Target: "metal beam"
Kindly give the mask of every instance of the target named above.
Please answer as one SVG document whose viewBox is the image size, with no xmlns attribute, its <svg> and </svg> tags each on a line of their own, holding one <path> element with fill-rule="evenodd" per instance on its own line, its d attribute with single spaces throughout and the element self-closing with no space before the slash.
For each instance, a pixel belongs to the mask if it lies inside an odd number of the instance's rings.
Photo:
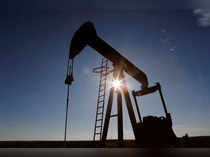
<svg viewBox="0 0 210 157">
<path fill-rule="evenodd" d="M 122 98 L 121 91 L 118 91 L 117 96 L 117 101 L 118 105 L 117 103 L 118 117 L 118 140 L 121 142 L 123 142 L 123 119 L 122 104 Z"/>
<path fill-rule="evenodd" d="M 107 107 L 106 112 L 104 124 L 102 137 L 102 141 L 105 141 L 107 137 L 108 128 L 110 119 L 112 106 L 113 100 L 114 89 L 113 86 L 110 90 L 110 93 Z"/>
</svg>

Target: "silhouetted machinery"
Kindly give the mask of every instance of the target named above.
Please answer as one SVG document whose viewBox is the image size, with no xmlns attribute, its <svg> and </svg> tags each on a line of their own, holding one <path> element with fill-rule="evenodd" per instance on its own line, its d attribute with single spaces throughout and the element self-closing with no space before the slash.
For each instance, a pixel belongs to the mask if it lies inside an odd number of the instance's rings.
<svg viewBox="0 0 210 157">
<path fill-rule="evenodd" d="M 148 146 L 153 145 L 165 145 L 167 144 L 172 145 L 176 145 L 178 144 L 178 140 L 172 128 L 172 121 L 170 113 L 168 113 L 164 99 L 162 94 L 161 87 L 159 83 L 158 82 L 155 86 L 145 89 L 137 91 L 132 91 L 132 94 L 134 98 L 135 104 L 137 109 L 137 113 L 139 118 L 140 123 L 137 123 L 138 137 L 136 138 L 141 139 L 141 143 Z M 165 117 L 163 116 L 160 117 L 152 116 L 143 117 L 143 121 L 140 112 L 139 105 L 138 105 L 136 97 L 139 96 L 139 97 L 142 96 L 156 92 L 157 91 L 159 92 L 163 107 L 165 115 Z"/>
<path fill-rule="evenodd" d="M 87 44 L 98 52 L 103 56 L 113 63 L 113 79 L 121 82 L 120 89 L 115 90 L 113 86 L 110 90 L 108 102 L 106 112 L 102 135 L 101 140 L 103 144 L 107 139 L 107 135 L 109 123 L 111 117 L 118 117 L 118 139 L 119 143 L 123 144 L 123 125 L 122 102 L 122 95 L 124 95 L 125 101 L 136 142 L 140 145 L 151 146 L 176 144 L 177 138 L 172 128 L 172 122 L 170 114 L 167 110 L 163 97 L 159 83 L 152 87 L 148 87 L 148 82 L 146 74 L 139 69 L 133 64 L 99 37 L 96 32 L 94 25 L 90 22 L 86 22 L 76 31 L 72 39 L 70 48 L 69 57 L 69 63 L 68 68 L 72 69 L 73 65 L 73 60 Z M 157 91 L 159 91 L 165 113 L 165 117 L 159 117 L 151 116 L 143 117 L 143 121 L 142 119 L 136 97 L 147 95 Z M 124 73 L 125 72 L 132 77 L 141 84 L 141 90 L 137 91 L 132 91 L 136 106 L 139 119 L 139 122 L 137 122 L 131 100 L 130 95 L 126 83 Z M 111 116 L 112 105 L 113 101 L 113 97 L 116 92 L 117 94 L 117 114 Z M 68 70 L 66 79 L 65 84 L 69 85 L 73 82 L 72 70 L 69 70 Z M 72 61 L 70 65 L 70 60 Z"/>
</svg>

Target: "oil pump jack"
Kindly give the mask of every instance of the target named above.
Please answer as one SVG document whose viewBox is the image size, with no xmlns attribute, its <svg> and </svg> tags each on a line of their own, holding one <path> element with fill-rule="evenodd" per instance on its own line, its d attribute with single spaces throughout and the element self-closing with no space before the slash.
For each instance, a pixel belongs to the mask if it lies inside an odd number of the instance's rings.
<svg viewBox="0 0 210 157">
<path fill-rule="evenodd" d="M 161 91 L 161 87 L 159 83 L 152 87 L 148 87 L 148 81 L 147 77 L 145 73 L 139 69 L 132 63 L 109 45 L 97 35 L 95 28 L 92 22 L 89 21 L 80 26 L 80 27 L 75 33 L 71 41 L 70 49 L 69 54 L 69 63 L 68 68 L 72 69 L 73 65 L 73 60 L 81 51 L 86 45 L 90 46 L 94 49 L 104 57 L 111 61 L 113 65 L 113 79 L 121 81 L 121 88 L 117 90 L 117 115 L 111 115 L 114 92 L 115 90 L 113 86 L 110 90 L 109 97 L 108 101 L 103 129 L 101 141 L 102 143 L 106 142 L 109 123 L 111 117 L 118 117 L 118 141 L 123 145 L 123 125 L 122 102 L 122 94 L 124 97 L 128 112 L 136 143 L 141 145 L 145 145 L 176 144 L 177 139 L 175 134 L 172 128 L 172 121 L 170 113 L 168 113 L 164 99 Z M 164 117 L 149 116 L 141 118 L 139 106 L 138 106 L 136 97 L 144 96 L 145 95 L 150 94 L 157 91 L 159 91 L 165 113 Z M 137 91 L 132 91 L 132 93 L 135 103 L 139 119 L 139 122 L 137 122 L 135 114 L 127 85 L 126 84 L 124 72 L 125 72 L 132 77 L 141 84 L 141 90 Z M 68 70 L 67 75 L 65 82 L 68 86 L 71 84 L 73 80 L 72 71 L 73 70 Z"/>
</svg>

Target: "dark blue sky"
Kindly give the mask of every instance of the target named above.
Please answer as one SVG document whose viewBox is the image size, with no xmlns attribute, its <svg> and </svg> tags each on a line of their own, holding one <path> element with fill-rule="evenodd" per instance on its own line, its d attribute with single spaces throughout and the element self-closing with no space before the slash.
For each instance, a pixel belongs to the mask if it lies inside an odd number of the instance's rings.
<svg viewBox="0 0 210 157">
<path fill-rule="evenodd" d="M 151 86 L 156 82 L 161 82 L 164 95 L 173 119 L 175 132 L 180 136 L 186 133 L 193 135 L 210 135 L 210 101 L 209 94 L 210 84 L 209 47 L 210 33 L 210 11 L 207 6 L 207 1 L 170 1 L 166 0 L 158 1 L 147 0 L 123 1 L 85 1 L 80 0 L 74 1 L 62 1 L 56 2 L 52 1 L 15 1 L 9 0 L 1 5 L 0 23 L 0 69 L 1 73 L 0 82 L 0 140 L 27 139 L 63 139 L 66 90 L 64 83 L 69 44 L 75 30 L 83 23 L 88 20 L 93 21 L 99 35 L 147 74 Z M 71 87 L 70 126 L 68 133 L 70 139 L 92 139 L 94 123 L 97 93 L 97 76 L 90 71 L 99 64 L 101 56 L 88 47 L 75 59 L 74 81 Z M 154 114 L 160 116 L 163 112 L 157 95 L 144 97 L 142 105 L 143 115 Z M 132 138 L 132 134 L 126 109 L 124 107 L 124 114 L 125 120 L 124 125 L 126 138 Z M 128 77 L 129 90 L 136 90 L 140 88 L 136 81 Z M 113 139 L 116 135 L 114 126 L 115 122 L 111 122 L 112 128 L 108 137 Z"/>
</svg>

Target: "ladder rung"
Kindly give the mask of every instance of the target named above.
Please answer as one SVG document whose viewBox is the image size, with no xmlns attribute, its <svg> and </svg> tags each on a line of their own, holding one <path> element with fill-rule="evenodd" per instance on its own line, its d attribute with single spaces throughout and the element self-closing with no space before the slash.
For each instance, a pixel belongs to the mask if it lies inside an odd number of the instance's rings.
<svg viewBox="0 0 210 157">
<path fill-rule="evenodd" d="M 98 115 L 103 114 L 103 112 L 99 112 L 99 113 L 96 114 Z"/>
<path fill-rule="evenodd" d="M 96 128 L 101 128 L 103 126 L 96 126 Z"/>
<path fill-rule="evenodd" d="M 99 106 L 96 108 L 103 108 L 103 106 Z"/>
<path fill-rule="evenodd" d="M 119 115 L 117 114 L 113 114 L 115 115 L 110 115 L 110 117 L 117 117 Z"/>
<path fill-rule="evenodd" d="M 102 121 L 102 119 L 98 119 L 95 121 Z"/>
<path fill-rule="evenodd" d="M 102 134 L 100 133 L 95 133 L 95 135 Z"/>
<path fill-rule="evenodd" d="M 100 100 L 101 101 L 105 100 L 103 98 L 105 97 L 100 96 L 102 97 L 98 97 L 98 102 Z"/>
<path fill-rule="evenodd" d="M 102 95 L 97 97 L 99 98 L 97 99 L 103 99 L 105 97 Z"/>
<path fill-rule="evenodd" d="M 101 98 L 99 98 L 98 101 L 98 103 L 104 102 L 105 101 Z"/>
<path fill-rule="evenodd" d="M 105 90 L 104 86 L 102 89 L 102 86 L 99 90 L 99 92 L 103 92 Z"/>
<path fill-rule="evenodd" d="M 100 100 L 100 101 L 97 102 L 99 103 L 104 102 L 104 100 Z"/>
</svg>

